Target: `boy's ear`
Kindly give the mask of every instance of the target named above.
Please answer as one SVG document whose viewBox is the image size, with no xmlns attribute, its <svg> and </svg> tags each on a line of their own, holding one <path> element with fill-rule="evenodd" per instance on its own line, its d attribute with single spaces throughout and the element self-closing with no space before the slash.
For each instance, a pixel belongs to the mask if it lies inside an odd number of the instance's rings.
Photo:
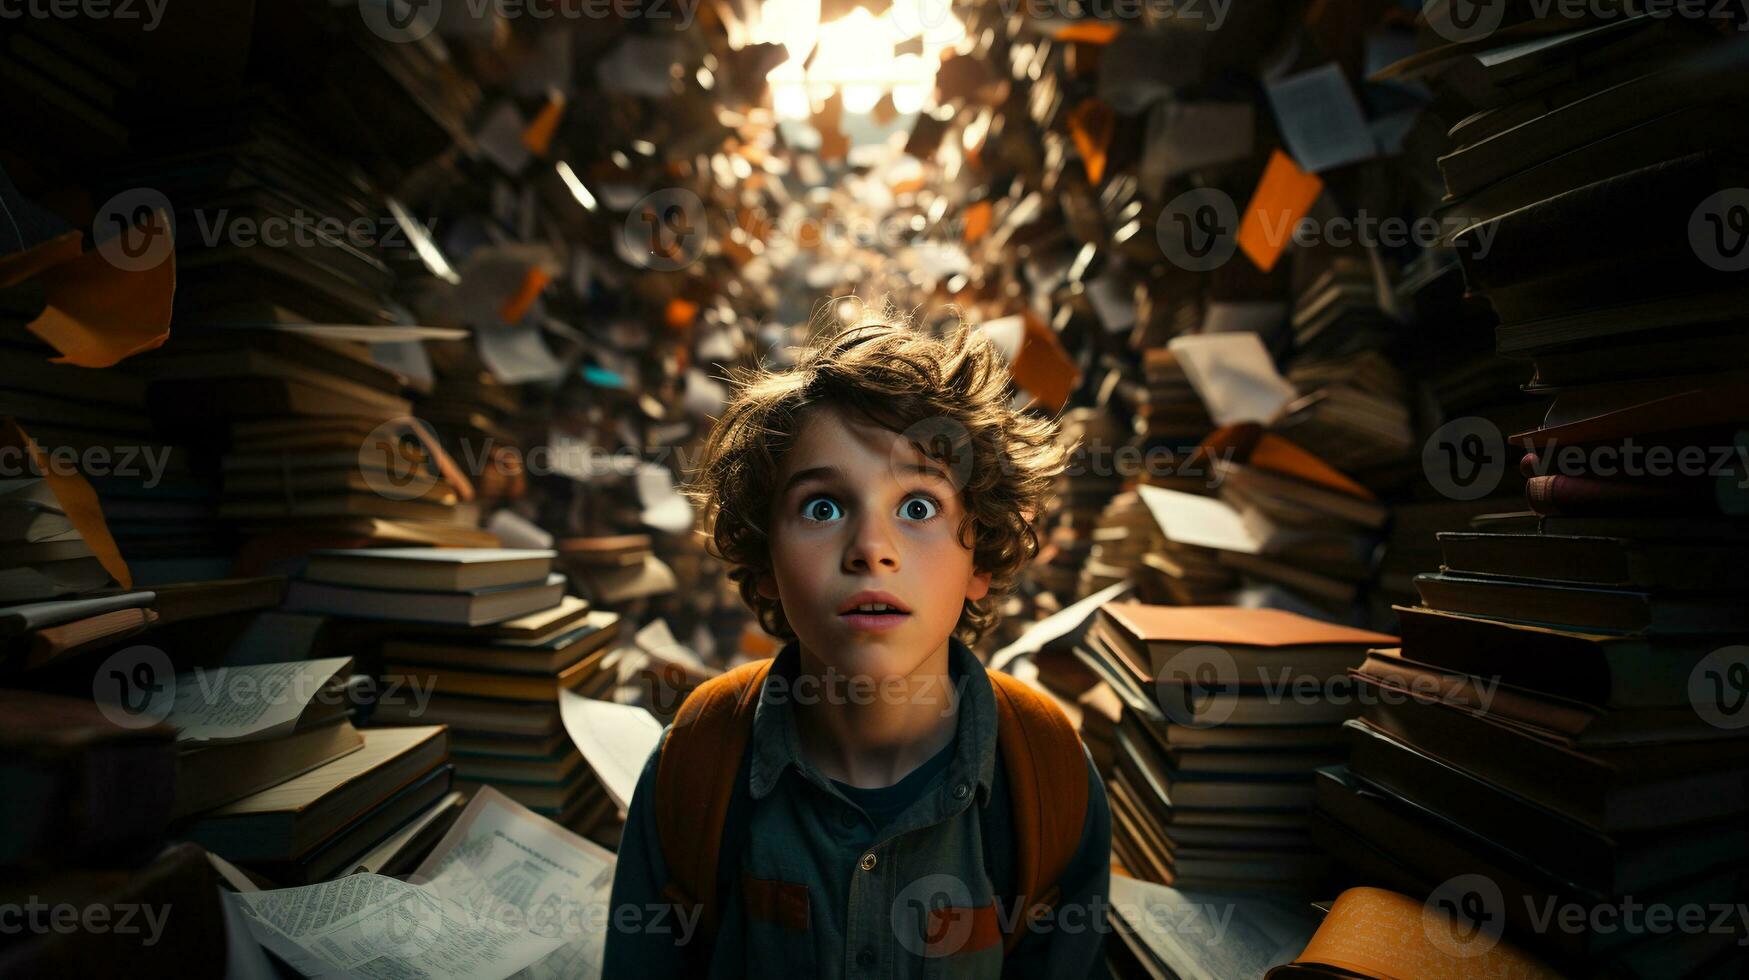
<svg viewBox="0 0 1749 980">
<path fill-rule="evenodd" d="M 973 574 L 968 583 L 966 599 L 974 601 L 984 598 L 988 593 L 992 577 L 991 572 L 978 571 Z"/>
<path fill-rule="evenodd" d="M 762 573 L 758 576 L 756 586 L 758 594 L 766 598 L 775 600 L 780 598 L 774 578 L 770 573 Z"/>
</svg>

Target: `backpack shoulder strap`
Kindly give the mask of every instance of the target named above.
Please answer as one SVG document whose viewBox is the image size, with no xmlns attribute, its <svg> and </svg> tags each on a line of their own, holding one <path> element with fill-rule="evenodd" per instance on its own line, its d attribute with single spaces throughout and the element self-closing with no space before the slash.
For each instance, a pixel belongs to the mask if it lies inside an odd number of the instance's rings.
<svg viewBox="0 0 1749 980">
<path fill-rule="evenodd" d="M 1018 925 L 1032 918 L 1032 911 L 1051 907 L 1059 896 L 1057 882 L 1070 864 L 1082 836 L 1088 803 L 1087 765 L 1080 737 L 1061 710 L 1045 696 L 1011 674 L 987 670 L 997 707 L 998 743 L 1010 796 L 1014 853 L 1013 897 L 1029 915 L 1012 919 L 1018 924 L 1004 939 L 1005 951 L 1011 952 L 1025 931 Z"/>
<path fill-rule="evenodd" d="M 737 781 L 746 771 L 745 765 L 725 765 L 725 760 L 742 760 L 751 735 L 753 716 L 771 661 L 767 659 L 739 666 L 700 685 L 682 703 L 664 741 L 658 763 L 655 803 L 658 835 L 670 878 L 662 893 L 688 912 L 702 905 L 701 934 L 708 939 L 715 936 L 719 911 L 717 892 L 720 850 Z"/>
</svg>

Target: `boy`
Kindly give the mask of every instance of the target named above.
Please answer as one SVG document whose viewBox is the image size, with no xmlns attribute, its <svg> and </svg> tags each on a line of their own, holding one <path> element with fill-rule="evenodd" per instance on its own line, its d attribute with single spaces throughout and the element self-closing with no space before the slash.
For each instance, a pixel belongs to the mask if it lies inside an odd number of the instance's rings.
<svg viewBox="0 0 1749 980">
<path fill-rule="evenodd" d="M 1011 411 L 1008 373 L 988 340 L 962 326 L 939 341 L 901 325 L 875 322 L 811 344 L 792 371 L 744 377 L 708 442 L 692 492 L 710 518 L 712 547 L 769 633 L 789 641 L 771 661 L 740 667 L 690 694 L 643 773 L 629 808 L 613 889 L 604 974 L 609 979 L 678 977 L 1086 977 L 1102 974 L 1111 820 L 1099 775 L 1059 709 L 1005 675 L 988 673 L 968 646 L 993 624 L 999 599 L 1038 549 L 1030 523 L 1064 460 L 1053 423 Z"/>
</svg>

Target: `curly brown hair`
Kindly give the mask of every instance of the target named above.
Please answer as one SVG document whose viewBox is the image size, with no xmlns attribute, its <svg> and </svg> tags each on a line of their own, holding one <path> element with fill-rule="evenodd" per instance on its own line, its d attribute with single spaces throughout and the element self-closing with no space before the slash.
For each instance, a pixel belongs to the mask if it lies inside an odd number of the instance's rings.
<svg viewBox="0 0 1749 980">
<path fill-rule="evenodd" d="M 779 602 L 757 593 L 759 578 L 772 572 L 766 520 L 780 466 L 810 410 L 832 407 L 906 437 L 921 454 L 947 464 L 961 492 L 966 514 L 956 533 L 964 545 L 971 530 L 974 568 L 991 574 L 989 592 L 980 600 L 967 600 L 953 634 L 971 646 L 999 621 L 1001 602 L 1012 592 L 1018 573 L 1035 558 L 1040 545 L 1033 523 L 1068 458 L 1054 420 L 1013 408 L 1013 384 L 1001 354 L 984 334 L 956 320 L 938 337 L 922 332 L 890 310 L 836 333 L 820 322 L 791 370 L 729 369 L 734 396 L 713 428 L 685 493 L 703 510 L 708 553 L 730 565 L 728 575 L 767 632 L 785 641 L 796 639 Z"/>
</svg>

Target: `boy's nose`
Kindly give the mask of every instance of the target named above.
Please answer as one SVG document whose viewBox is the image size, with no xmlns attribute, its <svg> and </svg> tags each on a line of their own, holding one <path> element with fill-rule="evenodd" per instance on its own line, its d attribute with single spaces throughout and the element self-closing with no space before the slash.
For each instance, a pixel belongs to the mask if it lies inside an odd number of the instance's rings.
<svg viewBox="0 0 1749 980">
<path fill-rule="evenodd" d="M 899 566 L 899 556 L 889 528 L 880 520 L 863 520 L 856 527 L 845 555 L 845 571 L 867 572 L 878 568 L 886 570 L 897 570 Z"/>
</svg>

